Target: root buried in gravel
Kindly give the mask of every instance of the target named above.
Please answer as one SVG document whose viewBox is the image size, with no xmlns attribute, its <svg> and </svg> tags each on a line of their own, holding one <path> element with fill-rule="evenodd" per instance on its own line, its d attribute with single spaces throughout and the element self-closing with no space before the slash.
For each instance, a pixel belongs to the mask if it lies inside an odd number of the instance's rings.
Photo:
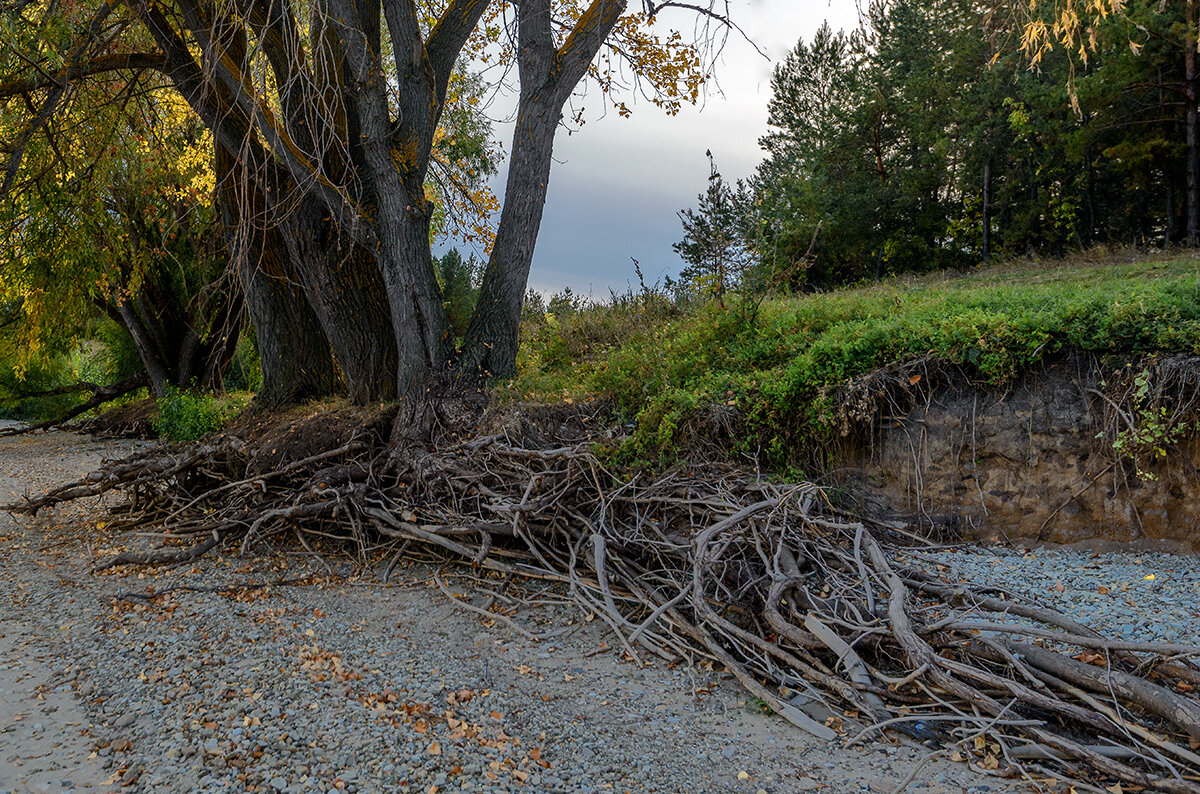
<svg viewBox="0 0 1200 794">
<path fill-rule="evenodd" d="M 394 558 L 431 555 L 508 575 L 560 581 L 575 603 L 609 625 L 623 653 L 638 664 L 651 657 L 722 664 L 749 693 L 804 731 L 826 740 L 871 741 L 884 732 L 901 732 L 983 771 L 1045 782 L 1051 775 L 1096 786 L 1200 794 L 1199 647 L 1112 641 L 1067 617 L 997 588 L 947 582 L 905 561 L 921 540 L 885 523 L 853 520 L 837 511 L 812 483 L 780 484 L 728 466 L 681 468 L 656 476 L 629 476 L 606 467 L 592 449 L 602 436 L 530 445 L 501 434 L 424 446 L 390 443 L 386 420 L 366 421 L 337 434 L 318 416 L 322 448 L 284 442 L 306 435 L 302 425 L 249 441 L 233 431 L 191 447 L 165 447 L 132 457 L 9 509 L 31 514 L 57 503 L 114 491 L 126 495 L 115 520 L 125 527 L 159 527 L 179 543 L 144 555 L 127 551 L 96 566 L 179 563 L 216 548 L 247 555 L 272 542 L 341 542 L 363 561 L 385 547 Z M 821 702 L 835 716 L 820 721 L 802 706 Z"/>
</svg>

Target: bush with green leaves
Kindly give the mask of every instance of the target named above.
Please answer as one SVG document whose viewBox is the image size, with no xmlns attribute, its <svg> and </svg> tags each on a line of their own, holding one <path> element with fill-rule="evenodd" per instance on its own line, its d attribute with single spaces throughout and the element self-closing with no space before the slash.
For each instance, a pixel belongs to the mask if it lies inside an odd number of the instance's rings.
<svg viewBox="0 0 1200 794">
<path fill-rule="evenodd" d="M 754 453 L 770 465 L 813 465 L 808 453 L 826 443 L 834 429 L 830 390 L 855 377 L 890 364 L 927 356 L 946 361 L 978 381 L 1002 385 L 1034 365 L 1072 349 L 1104 355 L 1200 351 L 1200 260 L 1190 257 L 1128 264 L 1007 266 L 970 275 L 898 278 L 876 285 L 805 296 L 768 299 L 753 322 L 710 303 L 688 311 L 631 317 L 628 307 L 594 307 L 527 334 L 513 390 L 525 399 L 605 399 L 636 427 L 625 451 L 633 458 L 656 465 L 675 459 L 679 427 L 713 405 L 735 410 L 745 421 L 742 452 Z"/>
<path fill-rule="evenodd" d="M 154 425 L 155 432 L 161 437 L 176 441 L 194 441 L 209 433 L 220 429 L 237 415 L 247 402 L 245 395 L 231 395 L 219 396 L 207 393 L 178 389 L 171 387 L 165 396 L 157 400 L 159 416 Z"/>
<path fill-rule="evenodd" d="M 456 337 L 461 339 L 465 334 L 478 297 L 483 271 L 483 264 L 472 255 L 464 259 L 456 248 L 452 248 L 439 259 L 435 259 L 435 269 L 443 297 L 443 303 L 451 329 Z"/>
</svg>

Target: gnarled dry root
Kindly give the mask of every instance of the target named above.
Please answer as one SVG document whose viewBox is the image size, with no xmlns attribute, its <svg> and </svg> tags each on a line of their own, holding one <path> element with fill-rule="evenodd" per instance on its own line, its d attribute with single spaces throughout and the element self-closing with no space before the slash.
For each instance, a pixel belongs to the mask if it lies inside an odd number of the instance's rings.
<svg viewBox="0 0 1200 794">
<path fill-rule="evenodd" d="M 245 440 L 227 435 L 190 448 L 165 448 L 113 464 L 89 477 L 9 508 L 27 514 L 60 502 L 115 490 L 129 495 L 125 523 L 157 525 L 180 539 L 180 548 L 151 557 L 118 556 L 103 565 L 179 561 L 221 545 L 247 555 L 274 536 L 340 538 L 362 555 L 391 543 L 404 554 L 433 555 L 506 574 L 547 578 L 564 583 L 578 604 L 608 623 L 629 657 L 706 658 L 726 667 L 755 696 L 802 729 L 829 740 L 840 733 L 854 742 L 889 729 L 953 749 L 986 771 L 1029 776 L 1048 767 L 1063 777 L 1109 786 L 1115 781 L 1156 791 L 1200 794 L 1200 704 L 1193 694 L 1200 648 L 1111 641 L 1057 612 L 985 586 L 947 582 L 905 561 L 915 539 L 883 524 L 852 521 L 838 513 L 814 484 L 778 484 L 729 467 L 678 468 L 655 478 L 630 477 L 605 467 L 588 442 L 526 449 L 496 435 L 433 448 L 394 448 L 378 430 L 364 429 L 325 451 L 274 455 L 265 471 Z M 799 703 L 821 701 L 841 716 L 818 722 Z"/>
</svg>

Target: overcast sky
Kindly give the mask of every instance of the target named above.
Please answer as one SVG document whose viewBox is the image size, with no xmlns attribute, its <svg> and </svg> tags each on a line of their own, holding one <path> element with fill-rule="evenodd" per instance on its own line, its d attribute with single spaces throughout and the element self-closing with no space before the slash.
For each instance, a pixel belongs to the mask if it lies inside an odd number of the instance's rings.
<svg viewBox="0 0 1200 794">
<path fill-rule="evenodd" d="M 762 157 L 756 141 L 765 131 L 772 65 L 783 58 L 801 36 L 808 40 L 826 18 L 834 29 L 858 24 L 854 0 L 733 0 L 739 23 L 770 59 L 763 57 L 737 35 L 730 36 L 717 70 L 721 93 L 711 92 L 702 108 L 687 108 L 670 118 L 646 101 L 636 102 L 632 118 L 624 119 L 613 113 L 591 120 L 573 134 L 558 133 L 546 208 L 529 284 L 545 294 L 570 286 L 574 291 L 600 298 L 634 280 L 631 256 L 639 260 L 648 283 L 679 272 L 681 265 L 670 245 L 682 237 L 676 211 L 695 204 L 696 195 L 704 190 L 708 172 L 705 149 L 712 151 L 720 171 L 730 180 L 749 175 Z M 682 10 L 662 17 L 662 21 L 690 31 L 692 19 Z M 497 125 L 502 138 L 511 136 L 511 127 Z M 584 103 L 589 111 L 600 102 L 593 97 Z"/>
</svg>

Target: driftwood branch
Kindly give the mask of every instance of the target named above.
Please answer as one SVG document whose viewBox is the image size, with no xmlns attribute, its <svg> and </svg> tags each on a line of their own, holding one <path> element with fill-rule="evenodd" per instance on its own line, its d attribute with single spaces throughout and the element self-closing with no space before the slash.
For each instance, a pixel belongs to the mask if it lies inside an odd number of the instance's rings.
<svg viewBox="0 0 1200 794">
<path fill-rule="evenodd" d="M 143 373 L 107 386 L 102 386 L 87 382 L 83 382 L 29 395 L 22 395 L 21 398 L 55 396 L 90 391 L 92 395 L 89 399 L 72 408 L 54 419 L 42 422 L 32 426 L 2 430 L 0 436 L 17 435 L 42 430 L 61 425 L 80 415 L 146 386 L 149 382 L 146 374 Z"/>
<path fill-rule="evenodd" d="M 826 740 L 897 731 L 971 756 L 980 737 L 1001 749 L 1002 762 L 1044 777 L 1044 768 L 1102 790 L 1116 783 L 1178 794 L 1200 794 L 1200 754 L 1188 746 L 1200 740 L 1200 707 L 1193 684 L 1200 676 L 1189 645 L 1115 640 L 1056 611 L 973 584 L 950 584 L 913 563 L 913 537 L 876 524 L 854 522 L 835 511 L 819 488 L 807 483 L 783 485 L 731 468 L 672 469 L 655 477 L 624 478 L 596 458 L 588 439 L 526 447 L 502 434 L 417 449 L 396 449 L 385 429 L 360 428 L 322 446 L 256 456 L 255 440 L 227 433 L 188 448 L 163 447 L 123 460 L 9 509 L 30 515 L 68 500 L 110 493 L 123 495 L 122 524 L 156 528 L 183 542 L 181 547 L 121 554 L 97 566 L 172 564 L 222 548 L 251 555 L 265 538 L 296 538 L 308 550 L 346 548 L 366 564 L 370 554 L 384 554 L 389 577 L 401 558 L 436 560 L 505 577 L 530 577 L 557 583 L 585 611 L 608 625 L 631 660 L 647 652 L 667 658 L 707 659 L 727 670 L 754 697 L 804 731 Z M 831 709 L 828 724 L 788 702 L 794 692 L 806 692 Z M 454 599 L 465 609 L 530 637 L 543 638 L 509 617 Z M 1104 668 L 1070 658 L 1080 647 L 1103 654 Z M 435 582 L 449 597 L 454 593 L 439 575 Z"/>
</svg>

